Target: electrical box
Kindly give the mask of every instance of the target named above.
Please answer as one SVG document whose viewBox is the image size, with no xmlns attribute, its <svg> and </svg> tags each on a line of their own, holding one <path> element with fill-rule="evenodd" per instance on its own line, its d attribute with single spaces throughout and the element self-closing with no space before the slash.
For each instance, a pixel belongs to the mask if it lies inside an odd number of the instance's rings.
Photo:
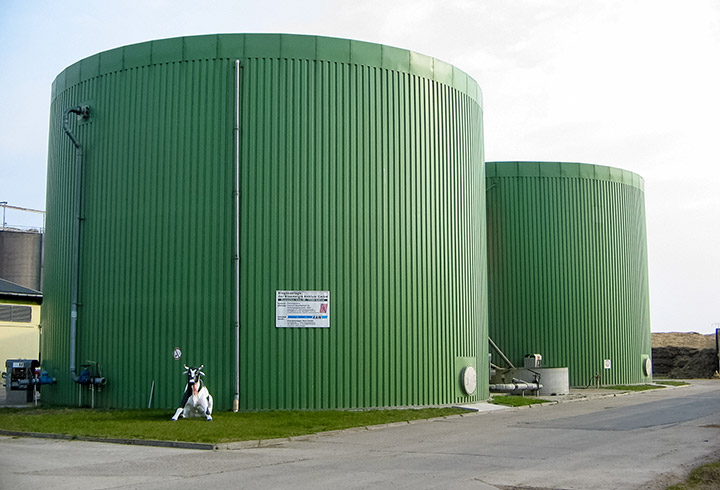
<svg viewBox="0 0 720 490">
<path fill-rule="evenodd" d="M 6 392 L 6 404 L 21 404 L 33 401 L 34 391 L 32 381 L 35 376 L 35 369 L 40 367 L 39 360 L 19 359 L 8 359 L 6 362 L 5 371 L 3 374 Z"/>
<path fill-rule="evenodd" d="M 538 368 L 542 367 L 542 356 L 539 354 L 529 354 L 524 357 L 524 368 Z"/>
</svg>

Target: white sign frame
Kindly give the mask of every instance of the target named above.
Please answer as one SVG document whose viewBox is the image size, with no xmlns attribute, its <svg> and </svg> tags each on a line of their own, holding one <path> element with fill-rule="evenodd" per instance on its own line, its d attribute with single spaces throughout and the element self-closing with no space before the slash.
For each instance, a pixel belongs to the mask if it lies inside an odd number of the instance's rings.
<svg viewBox="0 0 720 490">
<path fill-rule="evenodd" d="M 306 290 L 286 291 L 276 290 L 276 328 L 330 328 L 330 291 L 310 291 Z"/>
</svg>

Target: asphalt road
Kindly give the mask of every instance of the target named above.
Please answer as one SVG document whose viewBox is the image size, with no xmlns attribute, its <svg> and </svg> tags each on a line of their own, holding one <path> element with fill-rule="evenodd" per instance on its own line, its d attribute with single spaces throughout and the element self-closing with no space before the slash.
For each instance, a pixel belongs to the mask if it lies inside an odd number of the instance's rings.
<svg viewBox="0 0 720 490">
<path fill-rule="evenodd" d="M 169 489 L 188 488 L 307 489 L 524 489 L 660 489 L 676 481 L 696 465 L 720 457 L 720 380 L 694 381 L 692 386 L 529 408 L 501 410 L 423 422 L 351 431 L 280 442 L 264 447 L 208 451 L 129 446 L 86 442 L 0 437 L 0 489 L 48 488 L 55 489 Z"/>
</svg>

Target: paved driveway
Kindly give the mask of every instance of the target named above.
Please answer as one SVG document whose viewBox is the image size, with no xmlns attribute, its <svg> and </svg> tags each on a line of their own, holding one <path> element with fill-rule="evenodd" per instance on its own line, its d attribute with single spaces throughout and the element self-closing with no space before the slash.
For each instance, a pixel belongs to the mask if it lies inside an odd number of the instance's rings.
<svg viewBox="0 0 720 490">
<path fill-rule="evenodd" d="M 0 437 L 0 489 L 47 488 L 54 490 L 82 488 L 114 488 L 173 489 L 183 488 L 312 489 L 346 488 L 361 489 L 431 489 L 444 488 L 469 489 L 658 489 L 710 458 L 720 459 L 720 381 L 695 381 L 692 386 L 546 406 L 485 412 L 458 417 L 284 441 L 266 447 L 208 451 L 139 447 L 97 443 Z"/>
</svg>

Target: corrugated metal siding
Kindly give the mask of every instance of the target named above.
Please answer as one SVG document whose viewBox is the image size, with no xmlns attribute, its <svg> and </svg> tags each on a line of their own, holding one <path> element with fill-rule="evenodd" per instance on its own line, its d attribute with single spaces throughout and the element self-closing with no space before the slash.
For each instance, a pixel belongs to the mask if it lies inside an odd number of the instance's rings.
<svg viewBox="0 0 720 490">
<path fill-rule="evenodd" d="M 321 408 L 440 404 L 456 400 L 455 356 L 484 358 L 484 259 L 483 230 L 484 196 L 470 192 L 482 183 L 481 113 L 478 104 L 448 86 L 413 75 L 368 66 L 308 60 L 248 59 L 244 66 L 243 148 L 242 231 L 242 403 L 245 408 Z M 331 329 L 274 329 L 275 290 L 329 290 L 331 294 Z"/>
<path fill-rule="evenodd" d="M 172 360 L 173 347 L 179 346 L 184 352 L 182 361 L 195 365 L 206 363 L 207 384 L 214 389 L 233 385 L 234 334 L 231 321 L 232 208 L 227 205 L 232 194 L 232 143 L 227 133 L 232 131 L 232 71 L 226 63 L 197 61 L 162 64 L 105 75 L 71 88 L 54 101 L 48 186 L 47 305 L 44 314 L 44 358 L 59 377 L 55 402 L 74 403 L 76 389 L 67 373 L 68 358 L 70 267 L 73 215 L 74 149 L 58 124 L 63 108 L 89 101 L 92 108 L 90 123 L 71 126 L 85 148 L 84 169 L 78 335 L 78 364 L 90 359 L 100 362 L 109 381 L 97 398 L 101 406 L 147 406 L 152 380 L 156 380 L 154 406 L 172 406 L 178 402 L 184 386 L 182 362 Z M 227 408 L 227 396 L 217 404 Z"/>
<path fill-rule="evenodd" d="M 642 358 L 651 354 L 645 213 L 642 179 L 630 172 L 594 165 L 542 162 L 489 162 L 487 166 L 489 325 L 490 336 L 514 363 L 522 365 L 524 354 L 540 353 L 547 367 L 569 367 L 571 386 L 589 385 L 596 374 L 601 374 L 601 384 L 636 383 L 649 381 L 642 371 Z M 612 360 L 612 369 L 604 369 L 604 359 Z"/>
<path fill-rule="evenodd" d="M 59 124 L 63 108 L 88 101 L 94 110 L 89 123 L 71 125 L 86 149 L 84 185 L 78 361 L 99 360 L 109 381 L 98 401 L 101 406 L 146 406 L 152 380 L 156 381 L 154 406 L 173 407 L 184 387 L 180 364 L 172 360 L 172 348 L 181 347 L 185 362 L 206 365 L 207 379 L 219 409 L 229 408 L 234 390 L 234 333 L 232 326 L 233 59 L 242 59 L 241 144 L 241 409 L 326 408 L 438 404 L 486 398 L 486 333 L 484 195 L 476 193 L 484 179 L 480 95 L 472 79 L 446 64 L 403 50 L 347 40 L 281 35 L 221 35 L 158 41 L 105 52 L 73 65 L 56 79 L 51 126 L 48 190 L 47 284 L 45 295 L 44 358 L 60 381 L 45 397 L 51 402 L 74 403 L 77 394 L 67 373 L 74 150 Z M 275 290 L 331 290 L 331 329 L 275 329 Z M 456 359 L 476 357 L 481 381 L 474 397 L 459 395 Z"/>
<path fill-rule="evenodd" d="M 72 273 L 71 269 L 74 204 L 76 188 L 74 184 L 75 164 L 75 149 L 69 139 L 63 135 L 61 119 L 63 108 L 79 103 L 67 101 L 71 97 L 80 98 L 82 87 L 78 87 L 72 94 L 68 94 L 55 101 L 51 107 L 48 165 L 45 240 L 45 271 L 43 296 L 44 304 L 42 309 L 41 354 L 43 365 L 59 383 L 51 388 L 42 391 L 46 402 L 68 404 L 77 399 L 69 370 L 69 329 L 70 321 Z M 75 129 L 74 134 L 83 142 L 88 134 L 93 135 L 93 125 L 85 125 Z M 94 86 L 93 81 L 84 84 Z"/>
</svg>

